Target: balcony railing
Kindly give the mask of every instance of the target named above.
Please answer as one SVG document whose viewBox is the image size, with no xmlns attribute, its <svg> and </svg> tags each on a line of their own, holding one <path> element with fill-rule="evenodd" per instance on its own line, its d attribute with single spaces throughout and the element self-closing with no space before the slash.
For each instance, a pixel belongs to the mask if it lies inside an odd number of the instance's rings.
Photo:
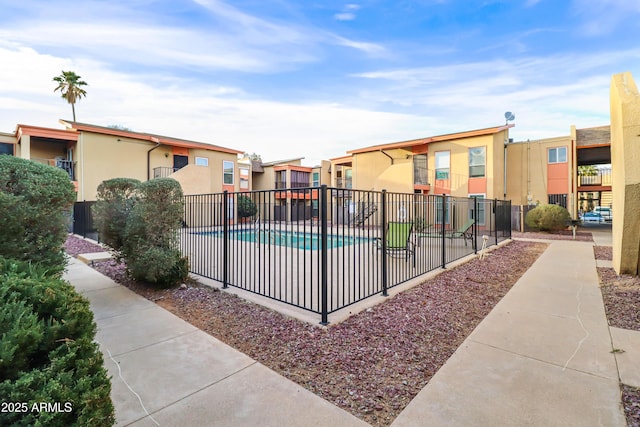
<svg viewBox="0 0 640 427">
<path fill-rule="evenodd" d="M 68 174 L 70 180 L 74 180 L 74 162 L 71 160 L 62 159 L 58 158 L 53 159 L 37 158 L 31 158 L 32 161 L 44 164 L 62 169 Z"/>
<path fill-rule="evenodd" d="M 611 186 L 612 179 L 611 178 L 611 169 L 597 169 L 594 174 L 584 175 L 579 175 L 579 186 Z"/>
<path fill-rule="evenodd" d="M 165 167 L 155 167 L 153 170 L 153 178 L 164 178 L 168 177 L 175 172 L 181 168 Z"/>
</svg>

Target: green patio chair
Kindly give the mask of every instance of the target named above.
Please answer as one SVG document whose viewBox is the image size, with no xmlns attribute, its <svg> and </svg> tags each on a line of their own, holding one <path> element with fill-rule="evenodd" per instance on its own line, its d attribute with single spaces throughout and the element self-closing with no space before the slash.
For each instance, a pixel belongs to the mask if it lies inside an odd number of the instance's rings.
<svg viewBox="0 0 640 427">
<path fill-rule="evenodd" d="M 467 240 L 471 241 L 473 238 L 473 230 L 472 228 L 475 222 L 475 219 L 470 219 L 460 227 L 455 230 L 449 230 L 445 231 L 445 237 L 452 238 L 463 238 L 464 240 L 465 246 L 467 246 Z M 418 242 L 423 238 L 442 238 L 443 236 L 441 230 L 437 228 L 428 232 L 416 233 L 416 238 Z"/>
<path fill-rule="evenodd" d="M 405 222 L 389 222 L 387 226 L 386 241 L 386 254 L 393 257 L 401 257 L 408 261 L 410 257 L 414 256 L 414 268 L 415 266 L 415 256 L 414 245 L 410 238 L 413 230 L 413 223 Z M 377 248 L 382 250 L 382 242 L 380 237 L 376 239 Z"/>
<path fill-rule="evenodd" d="M 475 222 L 475 219 L 469 219 L 467 222 L 457 229 L 449 233 L 446 237 L 453 238 L 463 238 L 464 240 L 465 246 L 467 246 L 467 240 L 471 241 L 473 237 L 473 230 L 472 228 Z"/>
</svg>

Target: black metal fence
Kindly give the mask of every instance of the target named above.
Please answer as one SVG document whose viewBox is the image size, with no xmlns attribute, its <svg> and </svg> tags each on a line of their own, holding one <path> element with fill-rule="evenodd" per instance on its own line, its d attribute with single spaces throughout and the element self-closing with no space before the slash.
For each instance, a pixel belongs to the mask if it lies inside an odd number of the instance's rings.
<svg viewBox="0 0 640 427">
<path fill-rule="evenodd" d="M 323 186 L 319 187 L 186 196 L 184 221 L 180 242 L 182 252 L 189 257 L 191 272 L 223 283 L 223 287 L 232 286 L 320 314 L 322 323 L 327 324 L 329 314 L 376 294 L 386 295 L 388 289 L 478 251 L 482 247 L 484 235 L 487 244 L 492 245 L 511 237 L 511 209 L 509 201 L 340 189 Z"/>
<path fill-rule="evenodd" d="M 80 235 L 86 238 L 88 237 L 97 241 L 99 241 L 99 234 L 97 228 L 94 223 L 93 218 L 92 211 L 95 201 L 74 202 L 73 208 L 72 225 L 72 230 L 74 234 Z"/>
</svg>

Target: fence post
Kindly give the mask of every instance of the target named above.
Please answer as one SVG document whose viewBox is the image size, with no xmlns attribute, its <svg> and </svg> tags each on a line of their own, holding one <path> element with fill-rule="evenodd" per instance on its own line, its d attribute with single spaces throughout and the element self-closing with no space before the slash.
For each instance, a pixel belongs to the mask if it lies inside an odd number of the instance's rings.
<svg viewBox="0 0 640 427">
<path fill-rule="evenodd" d="M 497 204 L 497 198 L 493 200 L 493 210 L 494 224 L 495 244 L 496 245 L 498 245 L 498 233 L 497 228 L 498 224 L 497 217 L 497 208 L 496 210 Z"/>
<path fill-rule="evenodd" d="M 382 266 L 381 264 L 382 272 L 382 296 L 388 296 L 388 271 L 387 260 L 388 262 L 387 253 L 387 214 L 386 191 L 384 188 L 381 193 L 381 203 L 382 207 L 381 216 L 381 229 L 382 237 L 381 241 L 382 261 Z"/>
<path fill-rule="evenodd" d="M 441 227 L 442 243 L 442 268 L 445 269 L 446 267 L 446 235 L 445 237 L 446 229 L 446 195 L 444 194 L 440 197 L 442 197 Z"/>
<path fill-rule="evenodd" d="M 229 203 L 228 202 L 228 190 L 223 190 L 223 211 L 222 215 L 223 223 L 223 289 L 228 289 L 228 265 L 229 261 L 228 250 L 229 241 L 228 214 Z"/>
<path fill-rule="evenodd" d="M 478 199 L 477 197 L 473 197 L 474 206 L 473 213 L 473 217 L 474 221 L 473 226 L 473 242 L 474 254 L 477 254 L 477 249 L 478 227 Z"/>
<path fill-rule="evenodd" d="M 321 325 L 328 325 L 328 253 L 327 242 L 328 238 L 327 221 L 327 184 L 322 184 L 320 190 L 320 195 L 319 199 L 320 207 L 320 216 L 321 238 L 320 242 L 321 248 L 321 266 L 320 270 L 321 274 Z"/>
</svg>

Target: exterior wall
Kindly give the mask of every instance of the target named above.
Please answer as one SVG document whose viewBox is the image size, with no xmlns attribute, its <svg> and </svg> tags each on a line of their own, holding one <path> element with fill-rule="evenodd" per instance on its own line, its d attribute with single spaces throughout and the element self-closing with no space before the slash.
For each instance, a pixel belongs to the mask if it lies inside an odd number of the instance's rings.
<svg viewBox="0 0 640 427">
<path fill-rule="evenodd" d="M 153 178 L 153 169 L 159 167 L 172 168 L 174 154 L 186 154 L 190 160 L 188 166 L 168 176 L 180 181 L 185 194 L 202 194 L 226 190 L 235 191 L 239 188 L 239 176 L 236 154 L 196 148 L 186 148 L 158 145 L 149 141 L 83 131 L 78 142 L 76 176 L 79 182 L 79 200 L 95 200 L 98 185 L 105 180 L 118 177 L 133 178 L 142 181 Z M 234 184 L 227 186 L 223 185 L 223 160 L 234 161 Z M 195 166 L 195 157 L 204 157 L 209 159 L 209 166 Z"/>
<path fill-rule="evenodd" d="M 185 195 L 209 194 L 214 192 L 212 189 L 212 179 L 211 168 L 203 166 L 199 166 L 194 164 L 188 164 L 188 165 L 170 175 L 170 178 L 172 178 L 179 182 Z"/>
<path fill-rule="evenodd" d="M 82 132 L 78 145 L 78 168 L 77 175 L 79 183 L 79 191 L 78 196 L 79 200 L 95 200 L 97 188 L 102 181 L 116 177 L 133 178 L 142 181 L 146 181 L 148 176 L 147 165 L 147 153 L 155 144 L 145 141 L 87 132 Z M 161 153 L 155 153 L 159 148 L 152 152 L 152 159 L 160 159 Z"/>
<path fill-rule="evenodd" d="M 613 266 L 618 274 L 629 274 L 638 275 L 640 271 L 640 207 L 640 142 L 640 94 L 631 74 L 627 73 L 613 75 L 610 90 L 611 132 L 611 149 L 613 206 L 615 210 L 612 227 L 613 235 Z"/>
<path fill-rule="evenodd" d="M 193 165 L 198 170 L 199 168 L 211 170 L 208 175 L 209 183 L 209 192 L 221 192 L 225 190 L 230 191 L 239 191 L 239 173 L 237 159 L 237 155 L 233 154 L 207 150 L 203 149 L 189 149 L 189 166 Z M 223 161 L 232 161 L 234 164 L 234 181 L 232 185 L 223 185 Z M 201 157 L 208 158 L 209 167 L 195 165 L 195 157 Z M 201 172 L 202 179 L 206 179 L 206 172 Z"/>
<path fill-rule="evenodd" d="M 571 189 L 573 180 L 571 175 L 574 168 L 574 159 L 570 135 L 533 141 L 527 141 L 511 143 L 507 145 L 507 199 L 511 200 L 514 205 L 541 204 L 548 204 L 548 195 L 558 191 L 568 195 L 567 203 L 572 205 Z M 567 162 L 550 165 L 548 163 L 548 148 L 567 147 Z M 568 206 L 570 213 L 573 209 Z"/>
<path fill-rule="evenodd" d="M 352 159 L 353 178 L 352 185 L 354 189 L 380 191 L 384 189 L 391 192 L 413 192 L 413 165 L 410 151 L 401 149 L 390 149 L 383 152 L 376 151 L 353 154 Z"/>
<path fill-rule="evenodd" d="M 448 183 L 436 181 L 432 193 L 439 194 L 444 192 L 453 196 L 466 197 L 470 194 L 485 194 L 485 198 L 503 198 L 503 169 L 504 161 L 503 146 L 507 133 L 503 131 L 493 135 L 488 135 L 473 137 L 450 141 L 434 142 L 429 144 L 427 161 L 429 173 L 436 170 L 435 157 L 435 152 L 450 151 L 450 178 Z M 469 178 L 469 149 L 474 147 L 485 147 L 485 178 Z M 449 186 L 449 191 L 444 187 L 440 185 Z"/>
</svg>

